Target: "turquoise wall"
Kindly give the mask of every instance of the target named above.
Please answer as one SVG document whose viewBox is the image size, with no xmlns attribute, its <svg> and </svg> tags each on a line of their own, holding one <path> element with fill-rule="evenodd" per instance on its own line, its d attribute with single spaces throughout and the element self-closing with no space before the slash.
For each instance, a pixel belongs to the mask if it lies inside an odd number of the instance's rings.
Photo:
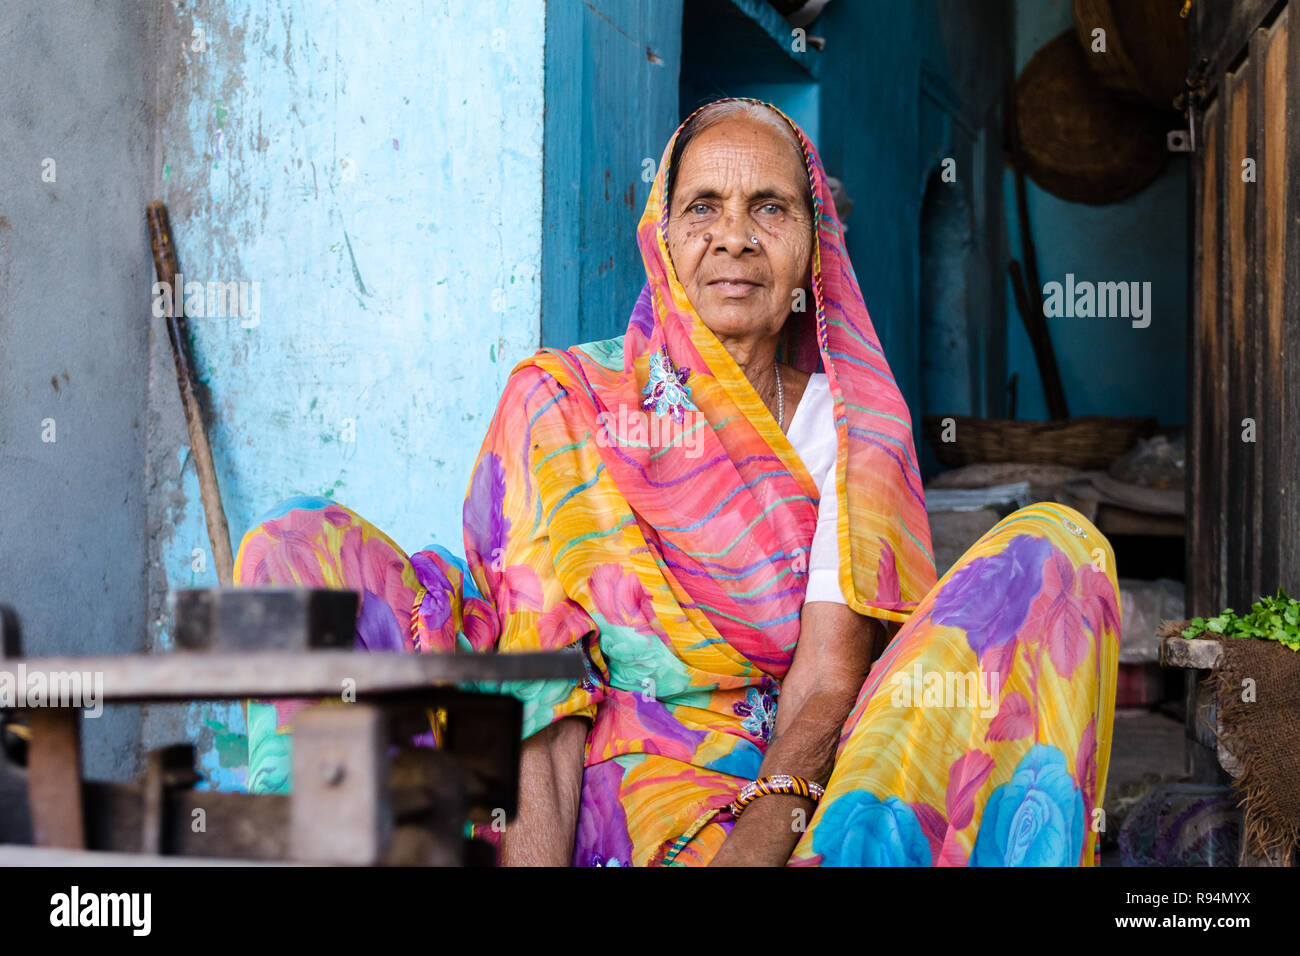
<svg viewBox="0 0 1300 956">
<path fill-rule="evenodd" d="M 540 346 L 544 5 L 536 0 L 458 0 L 375 4 L 358 0 L 204 0 L 169 9 L 162 48 L 172 60 L 162 79 L 160 128 L 153 154 L 154 192 L 169 204 L 184 273 L 191 278 L 260 282 L 259 319 L 191 319 L 200 375 L 210 391 L 214 419 L 209 433 L 234 544 L 272 504 L 291 494 L 326 495 L 360 512 L 410 552 L 435 541 L 461 551 L 461 507 L 474 458 L 511 366 Z M 150 521 L 155 551 L 151 577 L 151 642 L 162 649 L 171 643 L 162 603 L 167 588 L 217 585 L 211 559 L 198 571 L 193 551 L 209 547 L 162 324 L 156 320 L 152 345 Z M 198 739 L 209 781 L 224 788 L 241 781 L 238 707 L 203 705 L 149 710 L 145 744 Z M 192 50 L 194 29 L 202 29 L 207 50 Z M 138 276 L 143 297 L 151 279 Z"/>
<path fill-rule="evenodd" d="M 1151 415 L 1164 424 L 1184 424 L 1186 403 L 1187 261 L 1187 162 L 1184 154 L 1171 154 L 1161 175 L 1143 191 L 1119 203 L 1093 207 L 1057 199 L 1027 180 L 1027 198 L 1042 282 L 1064 282 L 1068 272 L 1081 281 L 1151 281 L 1151 322 L 1147 328 L 1133 328 L 1129 320 L 1110 318 L 1053 318 L 1047 319 L 1071 415 Z M 1048 417 L 1040 379 L 1027 334 L 1008 290 L 1007 375 L 1019 373 L 1018 419 L 1042 420 Z M 1073 24 L 1069 4 L 1063 0 L 1018 0 L 1016 7 L 1016 64 L 1019 72 L 1037 50 Z M 1011 252 L 1021 258 L 1013 181 L 1008 173 L 1005 193 Z"/>
<path fill-rule="evenodd" d="M 564 347 L 623 334 L 645 276 L 635 234 L 665 143 L 678 125 L 678 80 L 682 64 L 682 0 L 548 0 L 546 7 L 546 99 L 542 285 L 542 345 Z"/>
<path fill-rule="evenodd" d="M 1003 365 L 1005 312 L 1001 284 L 988 281 L 1005 271 L 1005 238 L 1001 216 L 1001 84 L 1012 54 L 1010 5 L 992 0 L 975 4 L 962 0 L 919 0 L 907 3 L 837 1 L 830 4 L 812 30 L 828 40 L 821 58 L 821 155 L 829 172 L 841 178 L 855 205 L 848 221 L 847 245 L 868 308 L 892 370 L 912 414 L 918 449 L 925 468 L 930 450 L 919 434 L 922 414 L 951 412 L 954 405 L 966 413 L 995 415 Z M 946 157 L 956 160 L 956 182 L 936 187 L 954 192 L 967 212 L 971 243 L 956 264 L 967 276 L 966 314 L 952 320 L 968 334 L 952 344 L 922 325 L 922 217 L 926 190 Z M 934 351 L 950 347 L 960 350 L 951 362 L 972 365 L 973 391 L 928 408 L 923 398 L 923 359 L 941 366 L 948 360 Z"/>
</svg>

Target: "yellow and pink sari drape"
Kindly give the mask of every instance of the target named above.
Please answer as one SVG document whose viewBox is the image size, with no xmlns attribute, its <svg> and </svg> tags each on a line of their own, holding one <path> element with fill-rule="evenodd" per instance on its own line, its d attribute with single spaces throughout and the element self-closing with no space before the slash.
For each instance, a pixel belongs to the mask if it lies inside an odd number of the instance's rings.
<svg viewBox="0 0 1300 956">
<path fill-rule="evenodd" d="M 356 513 L 323 498 L 288 501 L 245 536 L 236 565 L 240 583 L 354 587 L 364 594 L 357 642 L 369 648 L 432 653 L 571 649 L 586 663 L 585 680 L 496 687 L 525 702 L 525 737 L 566 716 L 591 719 L 574 861 L 578 865 L 695 865 L 710 861 L 734 824 L 725 806 L 759 769 L 797 643 L 819 492 L 792 446 L 732 358 L 694 312 L 666 253 L 664 196 L 667 167 L 679 131 L 667 145 L 637 234 L 648 278 L 623 337 L 542 351 L 514 368 L 481 448 L 464 503 L 464 559 L 439 546 L 408 555 Z M 835 405 L 841 592 L 854 611 L 903 625 L 864 685 L 842 735 L 833 776 L 792 857 L 792 864 L 1091 864 L 1109 750 L 1119 625 L 1114 557 L 1106 540 L 1076 511 L 1050 503 L 1020 510 L 989 531 L 937 585 L 909 415 L 875 334 L 849 261 L 821 162 L 808 138 L 791 122 L 804 153 L 814 207 L 813 294 L 809 312 L 793 316 L 786 360 L 805 371 L 825 371 Z M 259 730 L 249 746 L 268 760 L 249 773 L 278 781 L 291 714 L 258 711 Z"/>
</svg>

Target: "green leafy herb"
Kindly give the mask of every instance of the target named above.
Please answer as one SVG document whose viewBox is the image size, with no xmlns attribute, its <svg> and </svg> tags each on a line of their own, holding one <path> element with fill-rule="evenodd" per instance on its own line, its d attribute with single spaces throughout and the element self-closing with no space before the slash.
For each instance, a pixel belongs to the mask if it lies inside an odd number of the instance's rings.
<svg viewBox="0 0 1300 956">
<path fill-rule="evenodd" d="M 1184 638 L 1196 638 L 1208 633 L 1234 638 L 1251 638 L 1276 641 L 1295 651 L 1300 651 L 1300 601 L 1289 597 L 1281 587 L 1275 597 L 1264 597 L 1252 604 L 1250 612 L 1240 617 L 1232 608 L 1226 608 L 1219 615 L 1208 618 L 1198 617 L 1191 620 L 1181 633 Z"/>
</svg>

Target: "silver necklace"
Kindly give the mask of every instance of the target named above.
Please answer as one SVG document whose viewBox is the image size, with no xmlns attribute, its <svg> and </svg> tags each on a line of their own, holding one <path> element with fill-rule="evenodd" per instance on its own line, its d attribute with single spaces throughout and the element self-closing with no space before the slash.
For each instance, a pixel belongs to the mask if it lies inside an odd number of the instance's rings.
<svg viewBox="0 0 1300 956">
<path fill-rule="evenodd" d="M 784 404 L 783 385 L 778 363 L 774 360 L 773 366 L 776 377 L 778 397 L 778 425 L 779 429 L 784 430 Z"/>
</svg>

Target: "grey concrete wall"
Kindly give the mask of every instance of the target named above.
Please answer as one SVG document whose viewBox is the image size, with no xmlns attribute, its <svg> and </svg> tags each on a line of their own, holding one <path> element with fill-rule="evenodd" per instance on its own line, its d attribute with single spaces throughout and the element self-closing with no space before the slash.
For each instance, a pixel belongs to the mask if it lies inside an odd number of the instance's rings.
<svg viewBox="0 0 1300 956">
<path fill-rule="evenodd" d="M 24 624 L 25 654 L 135 652 L 146 646 L 145 444 L 150 321 L 146 296 L 153 269 L 144 230 L 144 206 L 151 197 L 155 16 L 150 3 L 73 0 L 6 0 L 0 24 L 0 364 L 0 600 L 16 608 Z M 120 778 L 133 772 L 141 717 L 136 708 L 117 708 L 85 722 L 86 772 L 100 778 Z"/>
</svg>

